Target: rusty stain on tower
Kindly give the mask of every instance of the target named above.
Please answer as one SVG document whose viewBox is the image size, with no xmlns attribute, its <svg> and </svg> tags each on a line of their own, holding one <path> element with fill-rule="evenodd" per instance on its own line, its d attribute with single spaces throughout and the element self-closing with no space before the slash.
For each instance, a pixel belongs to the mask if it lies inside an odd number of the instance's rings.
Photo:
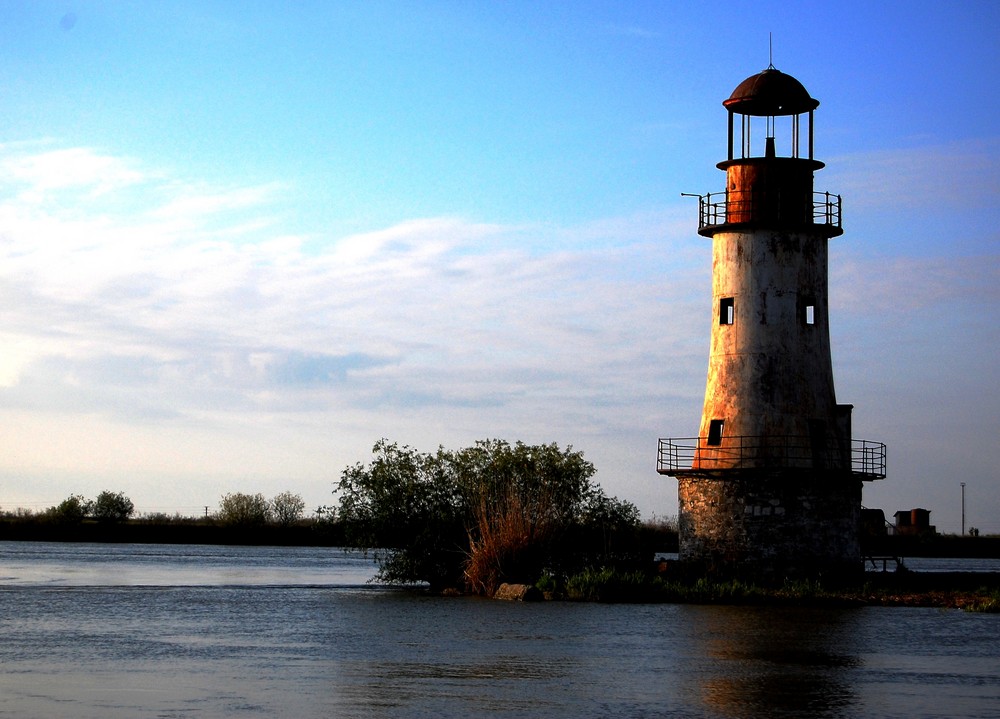
<svg viewBox="0 0 1000 719">
<path fill-rule="evenodd" d="M 764 577 L 801 576 L 861 570 L 860 529 L 862 483 L 885 477 L 885 444 L 851 438 L 852 405 L 836 403 L 832 368 L 827 284 L 829 240 L 842 234 L 840 196 L 813 190 L 814 172 L 825 166 L 814 158 L 814 112 L 818 105 L 798 80 L 771 67 L 742 81 L 723 104 L 728 112 L 728 158 L 716 165 L 726 173 L 726 190 L 699 196 L 699 234 L 712 239 L 713 301 L 711 344 L 704 404 L 698 438 L 659 440 L 658 472 L 678 478 L 680 560 L 712 571 Z"/>
</svg>

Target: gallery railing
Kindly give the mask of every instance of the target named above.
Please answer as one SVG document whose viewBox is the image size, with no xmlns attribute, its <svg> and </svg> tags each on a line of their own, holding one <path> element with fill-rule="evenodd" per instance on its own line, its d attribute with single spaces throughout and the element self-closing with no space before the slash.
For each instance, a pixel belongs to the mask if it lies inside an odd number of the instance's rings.
<svg viewBox="0 0 1000 719">
<path fill-rule="evenodd" d="M 799 197 L 784 198 L 778 193 L 734 191 L 722 191 L 699 196 L 699 230 L 735 223 L 776 221 L 787 223 L 821 225 L 841 229 L 841 196 L 825 192 L 813 192 L 811 202 L 805 202 Z"/>
<path fill-rule="evenodd" d="M 807 436 L 730 436 L 724 438 L 717 444 L 708 444 L 708 437 L 692 438 L 668 438 L 659 440 L 657 471 L 662 474 L 713 473 L 741 470 L 809 469 L 834 472 L 847 471 L 864 480 L 883 479 L 886 475 L 886 449 L 884 443 L 860 439 L 851 439 L 849 445 L 830 441 L 819 441 Z"/>
</svg>

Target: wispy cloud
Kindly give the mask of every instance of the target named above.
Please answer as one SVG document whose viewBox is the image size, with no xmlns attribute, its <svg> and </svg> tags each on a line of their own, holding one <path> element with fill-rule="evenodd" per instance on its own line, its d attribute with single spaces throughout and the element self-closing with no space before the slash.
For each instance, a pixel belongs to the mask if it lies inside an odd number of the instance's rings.
<svg viewBox="0 0 1000 719">
<path fill-rule="evenodd" d="M 669 239 L 678 226 L 671 215 L 622 218 L 577 228 L 496 226 L 452 217 L 418 219 L 350 237 L 310 238 L 308 253 L 302 238 L 260 232 L 234 238 L 233 227 L 265 227 L 274 187 L 194 188 L 154 172 L 134 171 L 134 182 L 118 183 L 100 216 L 38 214 L 32 204 L 56 187 L 57 157 L 88 158 L 82 167 L 119 167 L 119 160 L 88 151 L 49 151 L 43 161 L 29 155 L 0 161 L 34 170 L 21 174 L 22 188 L 0 201 L 0 288 L 19 299 L 3 317 L 10 348 L 0 369 L 6 405 L 76 413 L 144 415 L 152 422 L 210 412 L 348 412 L 383 407 L 396 412 L 471 407 L 518 408 L 507 419 L 496 413 L 500 432 L 526 410 L 580 414 L 568 406 L 582 402 L 628 405 L 658 369 L 657 350 L 670 341 L 683 355 L 696 317 L 690 310 L 691 291 L 705 280 L 704 269 L 688 274 L 694 241 Z M 99 178 L 80 172 L 74 198 L 60 185 L 64 210 L 84 207 Z M 141 197 L 129 192 L 141 182 Z M 619 423 L 613 414 L 600 422 Z"/>
<path fill-rule="evenodd" d="M 1000 155 L 1000 138 L 987 138 L 949 144 L 880 150 L 829 158 L 830 169 L 823 171 L 823 179 L 849 200 L 852 206 L 865 210 L 890 208 L 892 215 L 904 209 L 915 212 L 946 212 L 960 220 L 967 219 L 981 221 L 991 208 L 996 208 L 1000 194 L 1000 179 L 996 172 L 996 163 Z"/>
</svg>

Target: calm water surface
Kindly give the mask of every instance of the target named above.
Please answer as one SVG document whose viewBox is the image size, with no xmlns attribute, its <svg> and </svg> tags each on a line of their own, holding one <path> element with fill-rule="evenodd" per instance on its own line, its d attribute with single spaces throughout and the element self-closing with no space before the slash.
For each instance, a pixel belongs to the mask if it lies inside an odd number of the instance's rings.
<svg viewBox="0 0 1000 719">
<path fill-rule="evenodd" d="M 907 608 L 800 609 L 556 603 L 528 604 L 430 597 L 366 584 L 372 569 L 368 559 L 328 549 L 129 545 L 0 544 L 0 717 L 478 717 L 1000 717 L 1000 617 L 945 610 Z"/>
</svg>

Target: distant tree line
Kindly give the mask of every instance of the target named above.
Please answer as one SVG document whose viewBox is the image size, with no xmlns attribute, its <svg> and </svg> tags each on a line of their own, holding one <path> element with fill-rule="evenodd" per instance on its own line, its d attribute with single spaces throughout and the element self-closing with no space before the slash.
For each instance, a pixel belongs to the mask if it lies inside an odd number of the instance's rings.
<svg viewBox="0 0 1000 719">
<path fill-rule="evenodd" d="M 101 491 L 94 501 L 79 495 L 71 495 L 58 504 L 36 514 L 20 508 L 14 513 L 6 512 L 2 514 L 6 518 L 13 518 L 25 520 L 35 518 L 65 524 L 79 523 L 89 518 L 101 523 L 112 524 L 124 522 L 133 516 L 135 511 L 134 502 L 123 492 Z"/>
<path fill-rule="evenodd" d="M 304 517 L 305 503 L 300 495 L 285 491 L 268 500 L 262 494 L 228 493 L 221 498 L 218 512 L 203 518 L 226 525 L 245 527 L 258 527 L 268 525 L 287 527 L 301 521 Z M 92 500 L 78 494 L 70 495 L 58 504 L 36 513 L 21 507 L 13 511 L 0 511 L 0 518 L 20 521 L 39 520 L 67 524 L 80 523 L 89 520 L 106 524 L 116 524 L 125 522 L 135 517 L 135 507 L 133 501 L 123 492 L 103 491 Z M 167 523 L 185 521 L 204 521 L 199 517 L 187 517 L 177 514 L 172 516 L 164 513 L 150 513 L 136 519 L 140 521 Z M 321 507 L 316 513 L 321 516 L 327 511 Z"/>
<path fill-rule="evenodd" d="M 230 493 L 223 496 L 220 502 L 220 509 L 216 517 L 225 524 L 246 527 L 255 527 L 273 523 L 283 527 L 290 526 L 302 518 L 306 506 L 300 495 L 289 492 L 283 492 L 268 500 L 261 494 Z"/>
</svg>

